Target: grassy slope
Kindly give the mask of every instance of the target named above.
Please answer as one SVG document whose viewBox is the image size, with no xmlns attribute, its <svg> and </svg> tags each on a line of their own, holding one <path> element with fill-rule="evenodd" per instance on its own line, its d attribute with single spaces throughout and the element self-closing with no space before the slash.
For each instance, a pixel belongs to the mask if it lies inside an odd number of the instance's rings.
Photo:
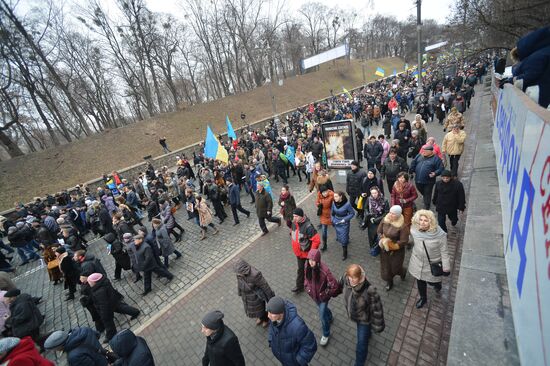
<svg viewBox="0 0 550 366">
<path fill-rule="evenodd" d="M 210 124 L 215 133 L 225 132 L 225 115 L 228 113 L 235 129 L 241 126 L 240 113 L 245 112 L 250 123 L 271 115 L 271 105 L 268 87 L 264 86 L 246 93 L 191 107 L 183 111 L 166 114 L 121 128 L 104 132 L 76 142 L 6 161 L 0 163 L 0 211 L 11 208 L 15 201 L 27 202 L 35 196 L 53 192 L 99 177 L 102 173 L 129 166 L 140 162 L 143 157 L 150 154 L 154 156 L 161 154 L 162 150 L 158 142 L 159 135 L 166 135 L 170 149 L 179 148 L 204 139 L 206 123 Z M 350 89 L 363 83 L 361 62 L 352 59 L 350 66 L 346 61 L 324 64 L 320 71 L 286 79 L 282 87 L 274 86 L 273 90 L 276 98 L 278 112 L 289 110 L 312 101 L 326 97 L 332 88 L 336 93 L 343 87 Z M 365 65 L 365 74 L 368 82 L 378 78 L 373 74 L 377 66 L 383 67 L 388 75 L 394 68 L 401 70 L 404 62 L 396 57 L 369 61 Z"/>
</svg>

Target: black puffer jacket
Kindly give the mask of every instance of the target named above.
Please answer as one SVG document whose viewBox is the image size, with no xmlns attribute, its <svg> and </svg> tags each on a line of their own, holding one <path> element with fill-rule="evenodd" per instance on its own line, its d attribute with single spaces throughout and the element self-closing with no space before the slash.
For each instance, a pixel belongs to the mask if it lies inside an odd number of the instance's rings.
<svg viewBox="0 0 550 366">
<path fill-rule="evenodd" d="M 113 366 L 153 366 L 155 365 L 153 356 L 145 340 L 141 337 L 136 336 L 131 330 L 125 329 L 116 334 L 109 342 L 109 344 L 113 352 L 119 357 Z"/>
<path fill-rule="evenodd" d="M 144 241 L 140 245 L 136 245 L 137 268 L 136 269 L 142 272 L 152 271 L 158 267 L 153 250 L 149 244 Z"/>
<path fill-rule="evenodd" d="M 92 301 L 95 307 L 100 315 L 102 319 L 107 319 L 112 318 L 114 314 L 114 310 L 123 299 L 123 295 L 121 294 L 115 289 L 113 287 L 109 280 L 105 277 L 102 277 L 92 288 Z"/>
<path fill-rule="evenodd" d="M 11 314 L 7 321 L 7 323 L 12 329 L 13 336 L 20 338 L 31 335 L 32 331 L 40 327 L 44 320 L 44 316 L 41 314 L 32 297 L 28 294 L 22 294 L 18 295 L 13 303 L 10 304 L 10 312 Z"/>
</svg>

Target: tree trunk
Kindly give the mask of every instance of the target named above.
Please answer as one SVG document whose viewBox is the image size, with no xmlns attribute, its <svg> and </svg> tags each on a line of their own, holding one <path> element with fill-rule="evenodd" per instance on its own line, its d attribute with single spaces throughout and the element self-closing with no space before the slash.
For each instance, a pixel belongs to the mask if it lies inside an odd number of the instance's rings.
<svg viewBox="0 0 550 366">
<path fill-rule="evenodd" d="M 14 157 L 25 155 L 24 154 L 23 152 L 19 147 L 4 130 L 0 130 L 0 142 L 12 159 Z"/>
</svg>

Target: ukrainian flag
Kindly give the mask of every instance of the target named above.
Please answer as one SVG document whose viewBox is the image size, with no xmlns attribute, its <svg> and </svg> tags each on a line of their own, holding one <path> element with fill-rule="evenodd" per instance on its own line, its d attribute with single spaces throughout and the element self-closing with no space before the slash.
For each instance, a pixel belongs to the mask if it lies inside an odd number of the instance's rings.
<svg viewBox="0 0 550 366">
<path fill-rule="evenodd" d="M 233 128 L 231 122 L 226 114 L 226 119 L 227 133 L 228 137 L 233 139 L 234 140 L 238 139 Z"/>
<path fill-rule="evenodd" d="M 385 76 L 385 71 L 381 67 L 377 67 L 376 72 L 375 70 L 375 75 L 383 77 Z"/>
<path fill-rule="evenodd" d="M 205 157 L 221 161 L 228 164 L 228 154 L 227 150 L 226 150 L 215 136 L 209 126 L 207 126 L 207 133 L 205 141 L 204 152 Z"/>
</svg>

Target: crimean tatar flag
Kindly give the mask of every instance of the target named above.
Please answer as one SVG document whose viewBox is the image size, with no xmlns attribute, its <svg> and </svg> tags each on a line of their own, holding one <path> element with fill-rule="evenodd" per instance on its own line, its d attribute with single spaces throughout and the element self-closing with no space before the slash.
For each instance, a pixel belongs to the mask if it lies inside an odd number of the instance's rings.
<svg viewBox="0 0 550 366">
<path fill-rule="evenodd" d="M 350 100 L 352 100 L 353 99 L 350 93 L 346 88 L 342 87 L 343 91 Z"/>
<path fill-rule="evenodd" d="M 228 137 L 233 139 L 234 140 L 238 139 L 237 138 L 237 137 L 228 116 L 226 114 L 226 119 L 227 133 Z"/>
<path fill-rule="evenodd" d="M 375 70 L 375 75 L 383 77 L 385 76 L 385 71 L 381 67 L 377 67 L 376 72 Z"/>
<path fill-rule="evenodd" d="M 227 150 L 226 150 L 215 136 L 209 126 L 207 126 L 207 133 L 205 141 L 204 152 L 205 157 L 221 161 L 228 164 L 228 154 Z"/>
</svg>

